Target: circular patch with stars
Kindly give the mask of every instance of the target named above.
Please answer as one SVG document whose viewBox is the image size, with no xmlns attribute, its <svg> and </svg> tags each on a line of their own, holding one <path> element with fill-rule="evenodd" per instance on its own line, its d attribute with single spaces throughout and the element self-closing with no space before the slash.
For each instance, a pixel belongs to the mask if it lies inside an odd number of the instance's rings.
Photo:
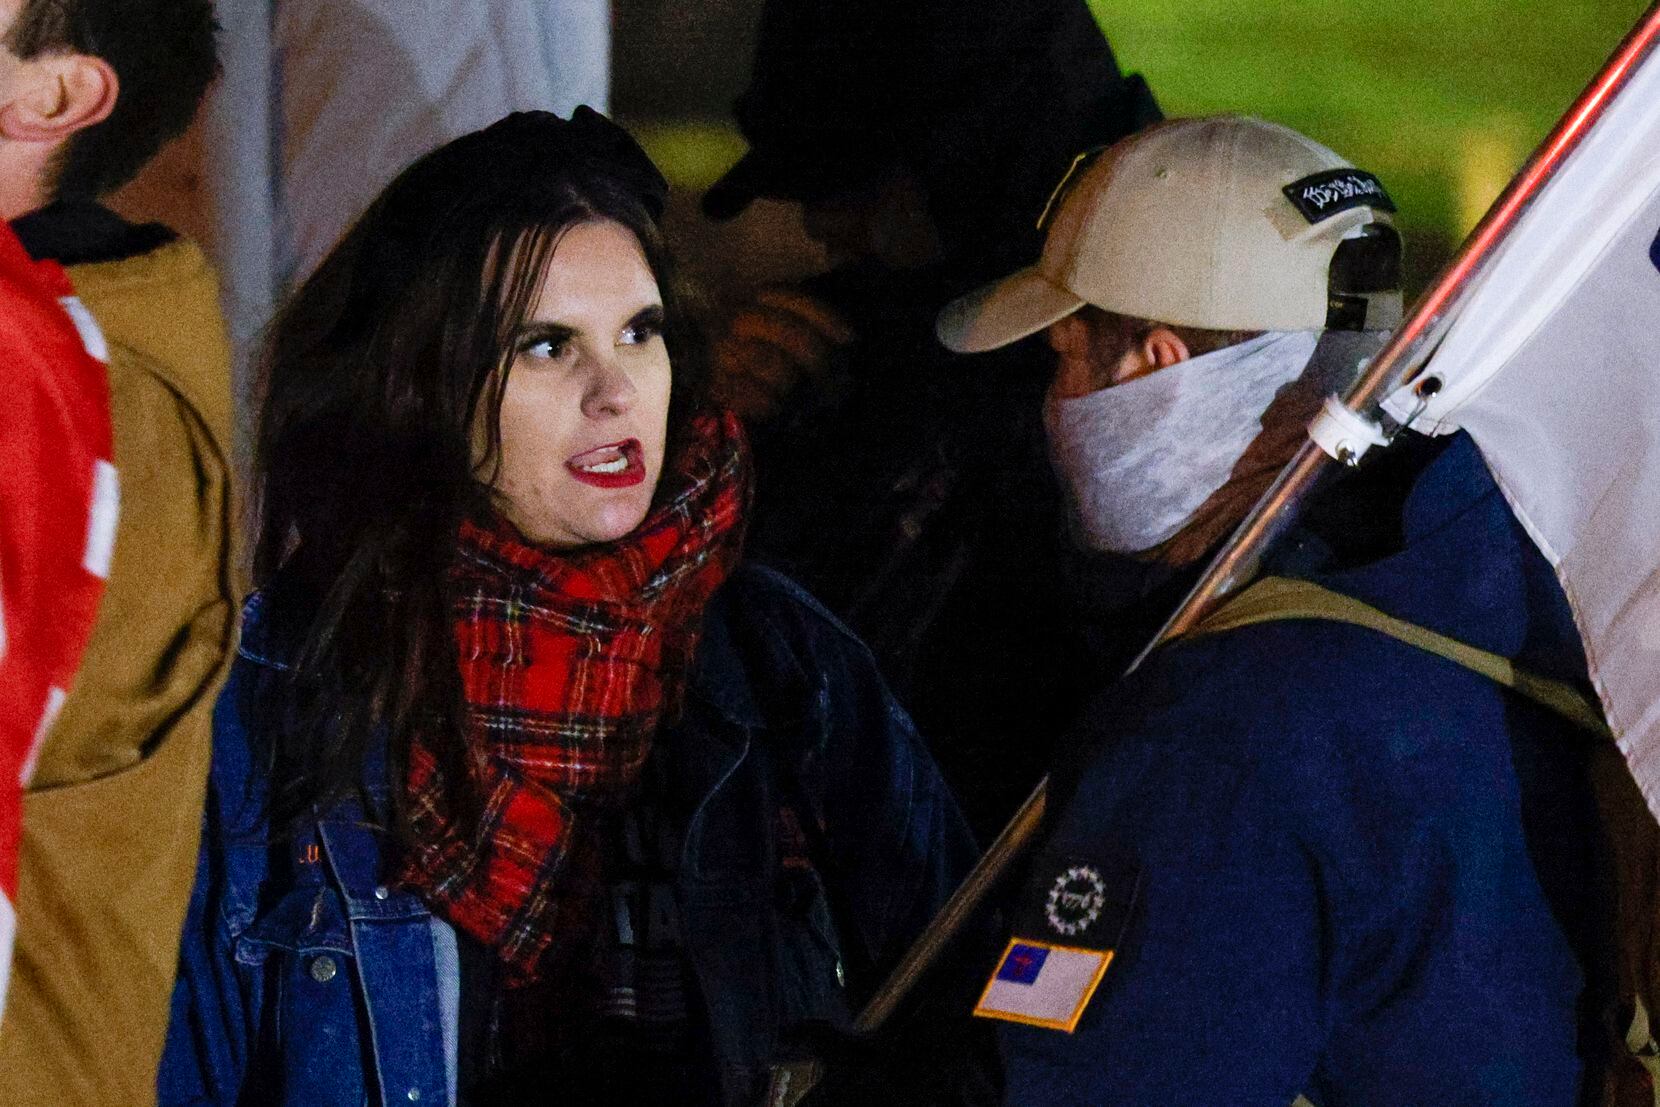
<svg viewBox="0 0 1660 1107">
<path fill-rule="evenodd" d="M 1078 864 L 1063 871 L 1056 879 L 1049 892 L 1045 906 L 1045 914 L 1049 926 L 1063 936 L 1075 936 L 1088 928 L 1100 917 L 1104 905 L 1106 886 L 1101 874 L 1092 866 Z"/>
</svg>

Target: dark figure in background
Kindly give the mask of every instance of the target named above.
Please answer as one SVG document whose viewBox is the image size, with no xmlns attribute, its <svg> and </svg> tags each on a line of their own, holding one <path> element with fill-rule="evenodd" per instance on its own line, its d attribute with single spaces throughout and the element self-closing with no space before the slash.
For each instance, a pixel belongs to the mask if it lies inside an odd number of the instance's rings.
<svg viewBox="0 0 1660 1107">
<path fill-rule="evenodd" d="M 1042 240 L 1035 226 L 1051 190 L 1079 150 L 1106 144 L 1159 118 L 1158 108 L 1139 77 L 1124 77 L 1083 0 L 914 0 L 907 2 L 792 0 L 765 6 L 751 85 L 736 107 L 750 150 L 703 199 L 711 217 L 730 218 L 759 196 L 799 201 L 808 233 L 825 246 L 834 268 L 798 289 L 767 289 L 734 318 L 714 348 L 722 396 L 749 421 L 756 444 L 759 483 L 752 550 L 796 576 L 863 635 L 933 746 L 980 836 L 990 837 L 1035 781 L 1046 753 L 1043 741 L 1076 704 L 1078 650 L 1059 584 L 1060 508 L 1037 413 L 1053 360 L 1040 341 L 1026 342 L 993 358 L 967 360 L 941 350 L 932 338 L 932 317 L 950 297 L 1034 254 Z"/>
</svg>

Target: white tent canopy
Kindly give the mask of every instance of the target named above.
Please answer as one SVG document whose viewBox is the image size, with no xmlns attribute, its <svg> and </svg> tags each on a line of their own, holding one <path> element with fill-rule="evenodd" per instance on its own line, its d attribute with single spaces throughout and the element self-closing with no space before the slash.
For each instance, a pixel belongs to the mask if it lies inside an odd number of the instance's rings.
<svg viewBox="0 0 1660 1107">
<path fill-rule="evenodd" d="M 362 210 L 403 167 L 432 148 L 516 110 L 545 109 L 568 115 L 580 103 L 605 111 L 610 97 L 610 0 L 225 0 L 217 5 L 225 73 L 206 110 L 205 145 L 226 314 L 239 361 L 235 395 L 248 397 L 246 353 L 286 288 L 309 272 Z"/>
</svg>

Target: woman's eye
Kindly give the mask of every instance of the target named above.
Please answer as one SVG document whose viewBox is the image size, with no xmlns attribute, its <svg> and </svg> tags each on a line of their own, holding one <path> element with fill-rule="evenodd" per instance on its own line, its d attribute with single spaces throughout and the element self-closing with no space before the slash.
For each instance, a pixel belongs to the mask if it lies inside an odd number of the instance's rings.
<svg viewBox="0 0 1660 1107">
<path fill-rule="evenodd" d="M 525 346 L 522 351 L 524 355 L 541 360 L 559 360 L 565 356 L 571 348 L 571 342 L 567 339 L 549 339 L 536 342 Z"/>
<path fill-rule="evenodd" d="M 638 345 L 648 343 L 662 333 L 661 323 L 656 321 L 642 321 L 630 325 L 622 332 L 621 341 L 623 345 Z"/>
</svg>

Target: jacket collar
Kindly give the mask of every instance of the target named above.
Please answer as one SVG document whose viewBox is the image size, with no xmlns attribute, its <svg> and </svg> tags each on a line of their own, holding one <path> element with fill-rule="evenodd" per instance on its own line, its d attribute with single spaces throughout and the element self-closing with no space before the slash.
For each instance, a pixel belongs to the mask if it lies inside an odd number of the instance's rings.
<svg viewBox="0 0 1660 1107">
<path fill-rule="evenodd" d="M 766 727 L 767 717 L 756 697 L 752 683 L 748 678 L 744 658 L 734 640 L 731 620 L 725 616 L 728 587 L 722 588 L 706 611 L 699 642 L 688 681 L 688 693 L 713 710 L 733 726 L 746 730 L 757 730 Z"/>
<path fill-rule="evenodd" d="M 159 223 L 133 224 L 99 203 L 81 200 L 59 201 L 20 217 L 13 222 L 13 229 L 29 253 L 36 259 L 49 259 L 66 266 L 123 260 L 148 253 L 175 239 L 178 235 Z"/>
<path fill-rule="evenodd" d="M 1390 557 L 1321 578 L 1326 584 L 1409 621 L 1510 658 L 1518 658 L 1546 611 L 1541 607 L 1550 597 L 1540 595 L 1530 580 L 1528 561 L 1539 557 L 1524 538 L 1472 440 L 1461 434 L 1423 471 L 1406 500 L 1402 515 L 1403 549 Z M 1577 644 L 1570 631 L 1563 642 Z"/>
<path fill-rule="evenodd" d="M 240 657 L 263 667 L 284 671 L 293 668 L 293 644 L 285 641 L 271 621 L 269 595 L 262 590 L 253 593 L 244 601 L 238 651 Z"/>
<path fill-rule="evenodd" d="M 750 731 L 763 730 L 809 746 L 822 745 L 830 729 L 831 701 L 828 676 L 815 661 L 811 649 L 803 649 L 801 626 L 785 612 L 795 611 L 795 603 L 780 603 L 783 593 L 798 593 L 797 587 L 765 569 L 746 564 L 739 567 L 706 607 L 702 635 L 688 683 L 691 696 L 712 709 L 731 725 Z M 814 604 L 802 593 L 796 603 Z"/>
</svg>

